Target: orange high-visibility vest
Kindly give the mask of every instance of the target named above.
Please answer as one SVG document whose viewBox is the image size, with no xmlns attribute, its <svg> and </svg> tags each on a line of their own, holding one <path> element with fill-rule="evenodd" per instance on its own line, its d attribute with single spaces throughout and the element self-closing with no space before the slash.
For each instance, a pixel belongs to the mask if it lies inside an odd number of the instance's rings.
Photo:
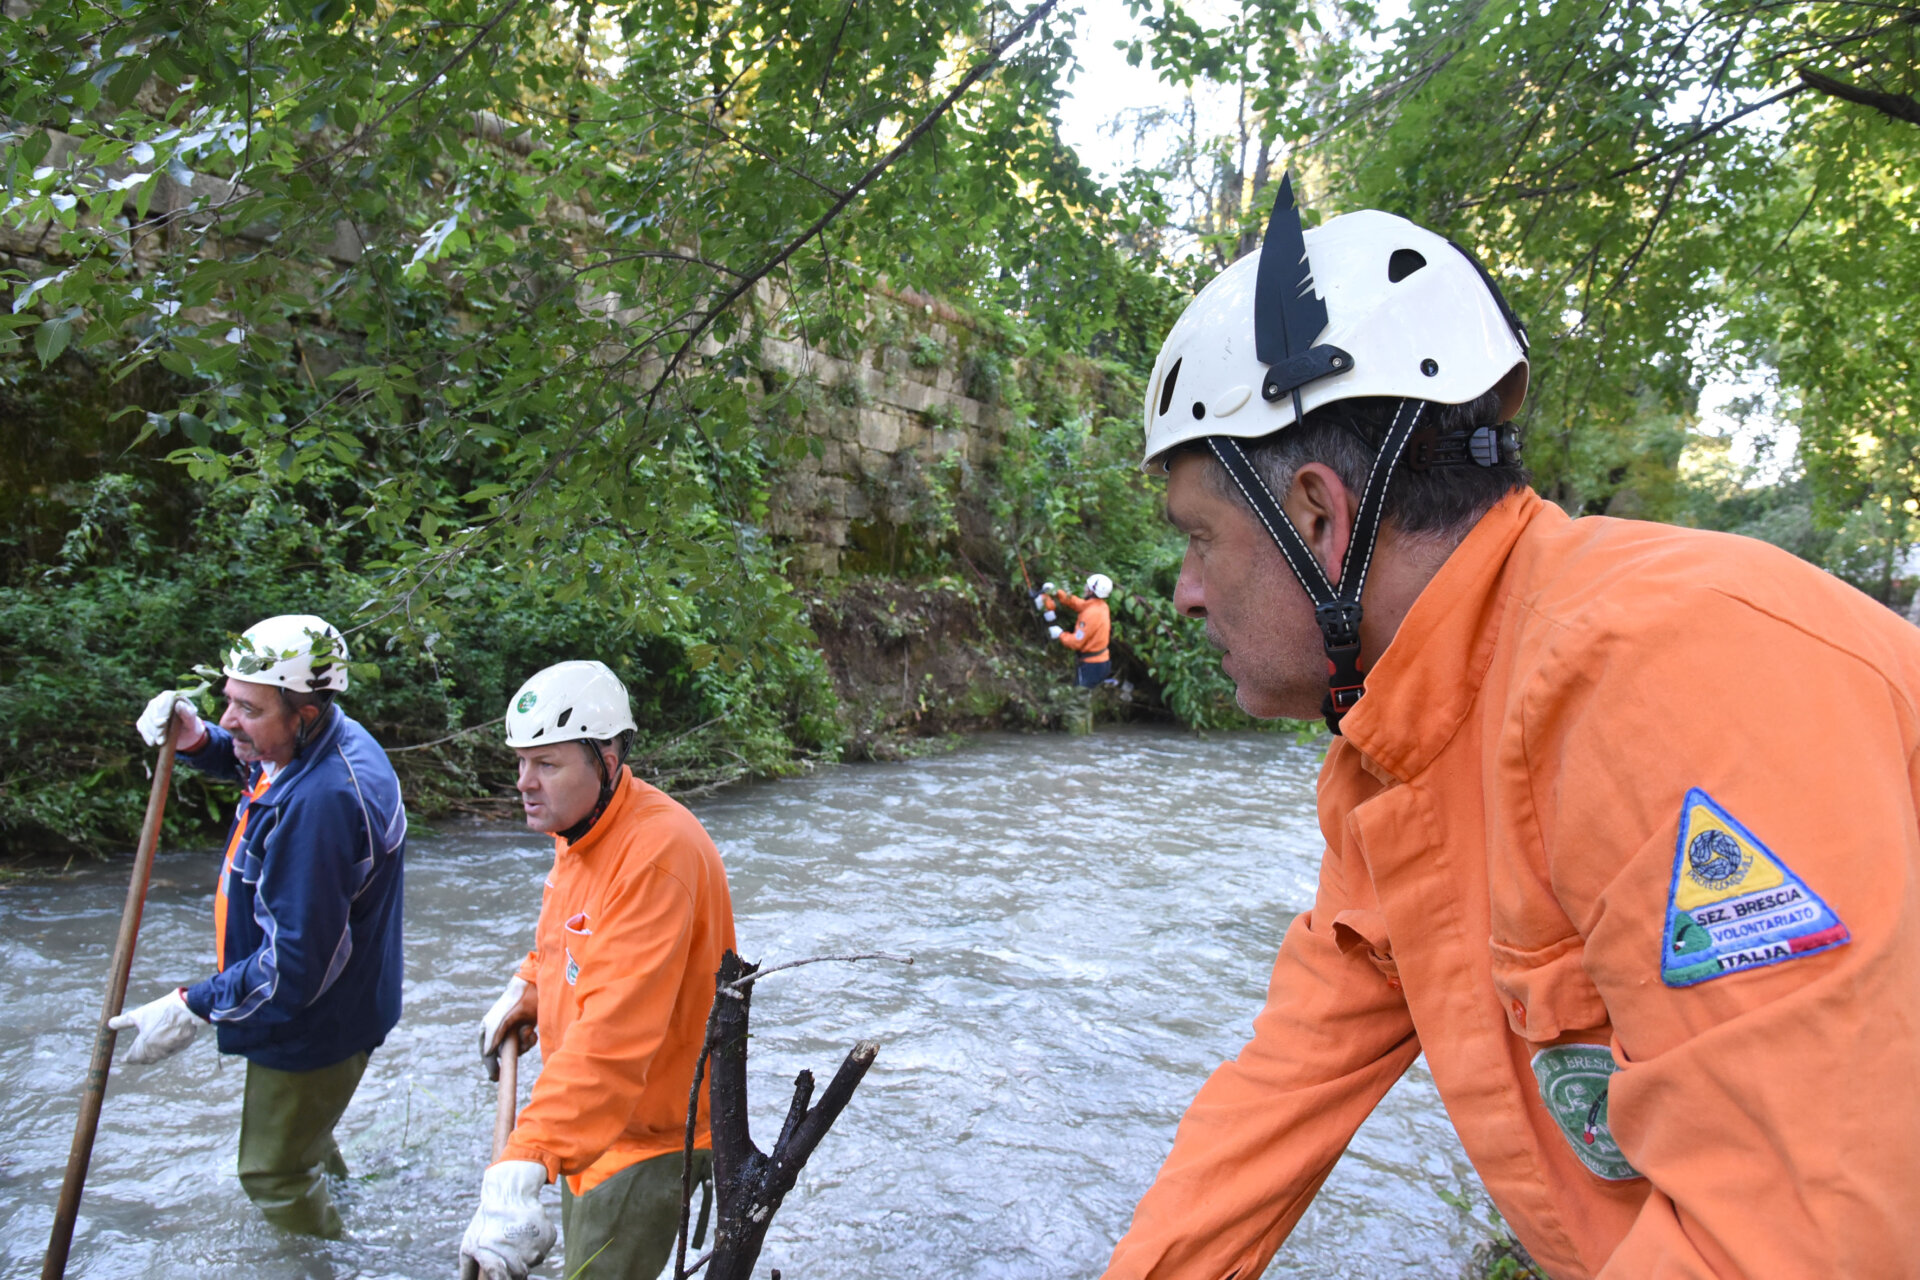
<svg viewBox="0 0 1920 1280">
<path fill-rule="evenodd" d="M 243 841 L 252 809 L 252 802 L 264 794 L 271 784 L 271 778 L 263 773 L 258 781 L 243 792 L 243 798 L 225 854 L 222 871 L 217 884 L 214 906 L 214 925 L 216 937 L 216 963 L 218 971 L 225 971 L 224 953 L 228 904 L 228 885 L 236 854 Z"/>
</svg>

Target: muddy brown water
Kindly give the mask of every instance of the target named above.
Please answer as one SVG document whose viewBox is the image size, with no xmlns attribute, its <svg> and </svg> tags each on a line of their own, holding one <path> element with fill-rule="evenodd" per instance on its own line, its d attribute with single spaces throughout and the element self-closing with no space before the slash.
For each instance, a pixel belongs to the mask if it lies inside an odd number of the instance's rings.
<svg viewBox="0 0 1920 1280">
<path fill-rule="evenodd" d="M 758 1137 L 771 1140 L 797 1069 L 827 1076 L 857 1038 L 880 1040 L 879 1060 L 776 1218 L 761 1265 L 792 1279 L 1096 1277 L 1169 1145 L 1180 1113 L 1210 1069 L 1244 1043 L 1284 927 L 1311 899 L 1320 847 L 1311 802 L 1319 751 L 1273 735 L 1218 735 L 1127 729 L 1079 739 L 991 734 L 919 762 L 832 768 L 801 779 L 743 787 L 695 803 L 729 866 L 743 953 L 768 964 L 815 954 L 882 949 L 913 954 L 913 967 L 820 965 L 769 978 L 756 995 L 751 1074 Z M 69 1271 L 71 1277 L 450 1277 L 485 1161 L 494 1105 L 475 1057 L 476 1024 L 528 944 L 551 843 L 504 824 L 416 831 L 408 856 L 406 1014 L 371 1066 L 338 1134 L 353 1174 L 337 1191 L 351 1238 L 333 1244 L 292 1238 L 265 1225 L 247 1206 L 233 1167 L 243 1066 L 214 1052 L 210 1035 L 163 1065 L 115 1069 Z M 38 1276 L 127 873 L 120 862 L 0 891 L 0 1275 Z M 1453 1277 L 1486 1231 L 1487 1205 L 1422 1066 L 1416 1065 L 1363 1128 L 1268 1277 Z M 197 976 L 211 963 L 210 902 L 217 850 L 161 855 L 132 976 L 130 1004 Z M 535 1274 L 567 1275 L 558 1255 Z"/>
</svg>

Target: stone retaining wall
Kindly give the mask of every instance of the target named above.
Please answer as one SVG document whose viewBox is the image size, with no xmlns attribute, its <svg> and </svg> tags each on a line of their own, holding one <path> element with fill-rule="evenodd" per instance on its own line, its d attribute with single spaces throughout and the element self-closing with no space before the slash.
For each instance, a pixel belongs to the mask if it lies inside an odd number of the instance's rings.
<svg viewBox="0 0 1920 1280">
<path fill-rule="evenodd" d="M 806 457 L 784 469 L 771 494 L 769 532 L 790 545 L 793 569 L 803 576 L 831 576 L 859 565 L 860 557 L 926 518 L 941 467 L 967 470 L 989 465 L 1001 446 L 1007 425 L 1005 409 L 966 393 L 968 363 L 983 341 L 963 315 L 938 301 L 910 293 L 888 294 L 875 301 L 896 314 L 900 339 L 862 352 L 855 359 L 839 359 L 785 338 L 763 340 L 762 362 L 789 375 L 812 379 L 823 393 L 801 422 L 813 445 Z"/>
</svg>

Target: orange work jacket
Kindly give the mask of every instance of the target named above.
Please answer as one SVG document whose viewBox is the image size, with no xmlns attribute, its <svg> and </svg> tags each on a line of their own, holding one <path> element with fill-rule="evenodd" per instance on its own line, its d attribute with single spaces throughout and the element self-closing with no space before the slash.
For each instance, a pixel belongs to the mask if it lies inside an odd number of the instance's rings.
<svg viewBox="0 0 1920 1280">
<path fill-rule="evenodd" d="M 1060 644 L 1078 652 L 1081 663 L 1095 663 L 1108 661 L 1111 629 L 1111 615 L 1107 601 L 1096 598 L 1081 598 L 1062 591 L 1055 593 L 1059 601 L 1076 612 L 1077 622 L 1073 631 L 1063 631 L 1059 638 Z"/>
<path fill-rule="evenodd" d="M 1106 1274 L 1116 1280 L 1255 1280 L 1285 1239 L 1368 1112 L 1422 1051 L 1460 1138 L 1501 1214 L 1554 1280 L 1773 1280 L 1912 1275 L 1920 1260 L 1920 630 L 1819 570 L 1758 541 L 1598 517 L 1575 520 L 1530 493 L 1510 496 L 1482 519 L 1415 602 L 1331 747 L 1320 778 L 1319 819 L 1328 844 L 1315 900 L 1287 929 L 1252 1041 L 1201 1088 Z"/>
<path fill-rule="evenodd" d="M 520 977 L 537 986 L 542 1069 L 500 1159 L 539 1161 L 580 1195 L 640 1159 L 683 1150 L 688 1097 L 722 953 L 736 945 L 729 889 L 718 851 L 696 818 L 683 806 L 623 769 L 617 791 L 598 823 L 574 845 L 556 836 L 556 861 L 543 893 L 535 946 L 518 970 Z M 705 1090 L 699 1101 L 696 1146 L 711 1147 Z"/>
</svg>

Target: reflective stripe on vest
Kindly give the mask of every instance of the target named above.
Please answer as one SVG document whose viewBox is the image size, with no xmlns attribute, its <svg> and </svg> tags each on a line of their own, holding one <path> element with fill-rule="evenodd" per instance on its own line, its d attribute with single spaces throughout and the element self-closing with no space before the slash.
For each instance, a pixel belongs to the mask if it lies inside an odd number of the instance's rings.
<svg viewBox="0 0 1920 1280">
<path fill-rule="evenodd" d="M 216 936 L 216 969 L 223 972 L 225 968 L 224 948 L 228 907 L 228 885 L 237 851 L 242 844 L 252 809 L 252 801 L 264 794 L 271 784 L 271 779 L 263 773 L 258 782 L 243 792 L 243 798 L 226 851 L 222 869 L 217 886 L 214 907 L 214 924 Z"/>
</svg>

